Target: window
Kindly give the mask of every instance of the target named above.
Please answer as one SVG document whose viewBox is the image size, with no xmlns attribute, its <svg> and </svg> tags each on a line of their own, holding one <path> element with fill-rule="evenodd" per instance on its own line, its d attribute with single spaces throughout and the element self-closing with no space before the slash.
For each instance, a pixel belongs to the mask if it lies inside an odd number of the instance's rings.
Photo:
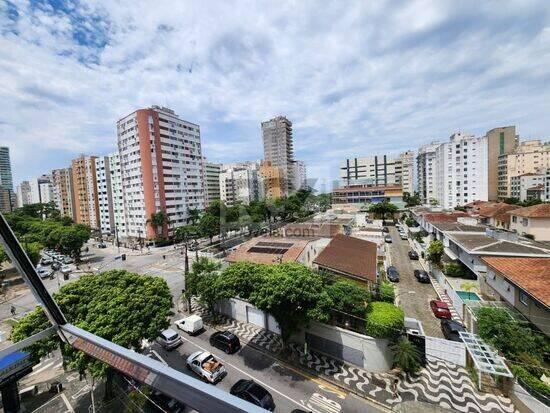
<svg viewBox="0 0 550 413">
<path fill-rule="evenodd" d="M 512 216 L 512 221 L 513 223 L 517 223 L 517 216 Z"/>
<path fill-rule="evenodd" d="M 524 226 L 528 226 L 529 222 L 528 218 L 523 218 L 522 221 L 522 225 Z"/>
<path fill-rule="evenodd" d="M 527 306 L 528 304 L 528 298 L 526 293 L 522 291 L 519 291 L 519 299 L 521 303 Z"/>
</svg>

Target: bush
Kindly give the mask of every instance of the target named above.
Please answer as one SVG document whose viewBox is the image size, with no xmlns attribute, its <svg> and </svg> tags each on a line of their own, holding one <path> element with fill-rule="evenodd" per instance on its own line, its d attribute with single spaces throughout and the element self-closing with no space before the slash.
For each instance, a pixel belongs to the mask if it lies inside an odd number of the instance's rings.
<svg viewBox="0 0 550 413">
<path fill-rule="evenodd" d="M 390 303 L 382 302 L 373 302 L 368 305 L 367 311 L 366 326 L 367 334 L 376 338 L 395 338 L 400 334 L 404 327 L 404 313 L 401 309 Z"/>
<path fill-rule="evenodd" d="M 535 239 L 534 235 L 526 233 L 524 233 L 523 236 L 528 239 L 535 240 Z"/>
<path fill-rule="evenodd" d="M 538 393 L 546 397 L 546 398 L 550 398 L 550 386 L 545 383 L 538 378 L 533 375 L 528 371 L 524 368 L 518 365 L 511 364 L 510 368 L 514 375 L 519 379 L 520 383 L 527 387 L 527 390 L 533 390 Z"/>
<path fill-rule="evenodd" d="M 155 247 L 162 247 L 172 245 L 174 244 L 174 240 L 169 239 L 157 238 L 154 243 Z"/>
<path fill-rule="evenodd" d="M 476 279 L 476 276 L 466 268 L 463 264 L 459 263 L 450 263 L 445 265 L 444 270 L 444 274 L 450 277 L 454 277 L 470 279 Z"/>
<path fill-rule="evenodd" d="M 395 289 L 393 284 L 389 282 L 385 281 L 381 283 L 379 287 L 378 300 L 382 302 L 394 303 L 395 297 Z"/>
<path fill-rule="evenodd" d="M 412 218 L 408 218 L 405 220 L 405 224 L 409 227 L 413 227 L 415 223 L 415 222 Z"/>
<path fill-rule="evenodd" d="M 422 361 L 420 352 L 416 346 L 406 338 L 401 338 L 391 349 L 394 354 L 394 366 L 399 368 L 407 374 L 416 374 L 422 367 Z"/>
</svg>

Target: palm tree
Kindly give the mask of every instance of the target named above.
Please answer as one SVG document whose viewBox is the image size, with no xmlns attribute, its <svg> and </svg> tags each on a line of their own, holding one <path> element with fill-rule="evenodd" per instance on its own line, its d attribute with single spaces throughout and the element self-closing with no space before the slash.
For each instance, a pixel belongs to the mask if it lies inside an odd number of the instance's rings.
<svg viewBox="0 0 550 413">
<path fill-rule="evenodd" d="M 152 213 L 150 219 L 147 220 L 147 224 L 148 222 L 155 230 L 155 237 L 158 237 L 158 227 L 163 228 L 165 224 L 169 224 L 169 220 L 167 214 L 163 211 L 158 211 L 160 212 Z"/>
<path fill-rule="evenodd" d="M 470 296 L 471 291 L 476 288 L 476 284 L 472 282 L 466 281 L 468 282 L 463 282 L 461 285 L 461 289 L 467 292 L 468 292 L 468 299 L 472 298 Z"/>
<path fill-rule="evenodd" d="M 406 338 L 401 338 L 391 349 L 394 354 L 394 365 L 403 371 L 408 374 L 414 374 L 422 368 L 422 362 L 420 352 L 416 346 Z"/>
</svg>

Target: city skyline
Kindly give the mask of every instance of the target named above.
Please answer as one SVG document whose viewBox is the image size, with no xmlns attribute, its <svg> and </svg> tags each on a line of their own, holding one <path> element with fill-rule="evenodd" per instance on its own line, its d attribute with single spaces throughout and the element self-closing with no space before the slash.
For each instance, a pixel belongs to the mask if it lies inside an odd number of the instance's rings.
<svg viewBox="0 0 550 413">
<path fill-rule="evenodd" d="M 306 161 L 309 176 L 337 180 L 339 160 L 359 154 L 397 153 L 434 140 L 445 140 L 452 132 L 464 131 L 478 136 L 497 125 L 516 125 L 522 139 L 548 139 L 544 118 L 550 99 L 546 70 L 550 48 L 547 9 L 542 2 L 510 3 L 504 11 L 491 4 L 437 4 L 428 11 L 421 3 L 411 3 L 395 12 L 387 5 L 350 4 L 344 11 L 332 5 L 317 11 L 312 4 L 284 5 L 268 12 L 258 4 L 247 8 L 223 6 L 215 16 L 203 5 L 160 7 L 147 11 L 147 19 L 141 19 L 143 7 L 91 5 L 77 7 L 69 1 L 64 9 L 43 3 L 26 6 L 4 5 L 0 10 L 2 57 L 2 83 L 10 86 L 1 93 L 7 109 L 0 118 L 0 144 L 10 146 L 16 184 L 63 165 L 81 153 L 106 155 L 115 149 L 116 121 L 137 108 L 158 104 L 172 108 L 184 118 L 200 125 L 205 156 L 214 163 L 262 158 L 261 122 L 283 114 L 293 122 L 296 158 Z M 140 30 L 131 29 L 139 20 Z"/>
</svg>

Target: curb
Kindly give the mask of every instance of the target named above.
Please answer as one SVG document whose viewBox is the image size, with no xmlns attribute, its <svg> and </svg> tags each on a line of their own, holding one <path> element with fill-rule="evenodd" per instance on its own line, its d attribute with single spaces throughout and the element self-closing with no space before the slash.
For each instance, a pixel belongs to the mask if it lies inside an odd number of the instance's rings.
<svg viewBox="0 0 550 413">
<path fill-rule="evenodd" d="M 299 363 L 295 364 L 290 360 L 282 357 L 278 354 L 273 353 L 254 343 L 239 337 L 241 341 L 261 352 L 266 354 L 282 363 L 298 369 L 310 375 L 313 375 L 339 388 L 362 398 L 389 412 L 393 411 L 391 407 L 379 401 L 368 396 L 356 389 L 354 389 L 343 384 L 322 374 L 321 375 L 315 370 L 310 370 Z M 218 331 L 226 331 L 221 329 L 216 325 L 206 323 L 210 326 Z"/>
</svg>

